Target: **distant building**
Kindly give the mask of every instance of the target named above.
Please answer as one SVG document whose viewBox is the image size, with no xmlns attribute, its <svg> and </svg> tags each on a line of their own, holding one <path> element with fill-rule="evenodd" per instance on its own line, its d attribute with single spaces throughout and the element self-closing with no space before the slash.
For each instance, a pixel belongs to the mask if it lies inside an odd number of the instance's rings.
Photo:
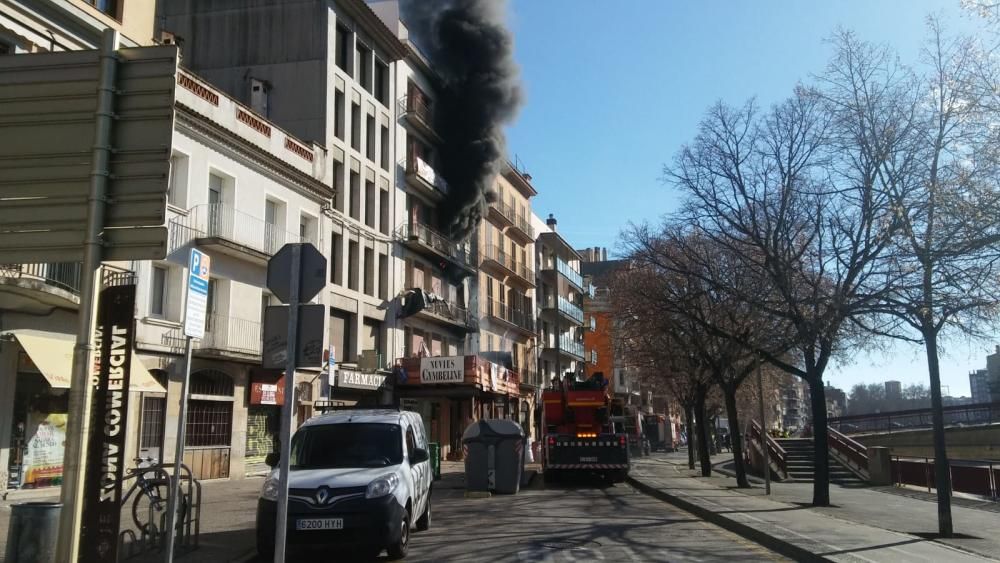
<svg viewBox="0 0 1000 563">
<path fill-rule="evenodd" d="M 970 372 L 969 377 L 971 394 L 973 403 L 987 403 L 991 402 L 989 386 L 989 371 L 986 369 L 981 369 Z"/>
<path fill-rule="evenodd" d="M 985 402 L 996 402 L 1000 401 L 1000 372 L 1000 344 L 995 348 L 995 353 L 987 356 L 987 368 L 988 376 L 986 382 L 986 389 L 989 395 L 989 400 Z"/>
<path fill-rule="evenodd" d="M 887 400 L 896 400 L 901 399 L 902 395 L 902 387 L 901 382 L 893 380 L 884 382 L 885 388 L 885 395 Z"/>
<path fill-rule="evenodd" d="M 825 393 L 827 404 L 827 409 L 828 417 L 838 417 L 846 414 L 846 405 L 847 401 L 846 394 L 842 389 L 827 385 L 825 389 Z"/>
</svg>

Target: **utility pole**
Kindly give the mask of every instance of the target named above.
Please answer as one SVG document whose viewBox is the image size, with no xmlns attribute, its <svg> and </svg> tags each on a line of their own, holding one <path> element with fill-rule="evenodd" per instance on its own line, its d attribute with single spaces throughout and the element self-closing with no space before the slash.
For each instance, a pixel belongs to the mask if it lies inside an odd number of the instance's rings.
<svg viewBox="0 0 1000 563">
<path fill-rule="evenodd" d="M 763 470 L 765 482 L 765 491 L 767 495 L 771 495 L 771 484 L 769 460 L 768 437 L 767 430 L 768 426 L 766 418 L 766 413 L 764 399 L 764 389 L 762 375 L 762 363 L 758 358 L 757 375 L 757 379 L 759 394 L 758 400 L 759 414 L 761 421 L 761 426 L 763 465 Z"/>
</svg>

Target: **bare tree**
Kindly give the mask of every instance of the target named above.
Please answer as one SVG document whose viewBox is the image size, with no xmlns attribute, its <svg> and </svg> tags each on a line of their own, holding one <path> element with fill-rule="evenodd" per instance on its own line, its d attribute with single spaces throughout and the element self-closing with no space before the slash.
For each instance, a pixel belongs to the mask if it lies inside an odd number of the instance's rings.
<svg viewBox="0 0 1000 563">
<path fill-rule="evenodd" d="M 720 284 L 716 290 L 730 293 L 789 327 L 788 349 L 797 351 L 794 361 L 743 341 L 768 362 L 809 383 L 815 453 L 814 506 L 829 505 L 829 471 L 824 374 L 830 360 L 858 334 L 859 323 L 882 299 L 893 281 L 886 254 L 900 226 L 881 172 L 900 141 L 895 132 L 901 121 L 898 103 L 911 90 L 905 75 L 886 52 L 861 43 L 848 33 L 840 33 L 833 39 L 838 51 L 823 78 L 823 89 L 798 88 L 793 97 L 764 113 L 752 101 L 737 109 L 720 103 L 711 108 L 692 144 L 683 148 L 672 166 L 665 168 L 666 179 L 689 197 L 681 218 L 695 232 L 745 260 L 745 268 L 769 285 L 770 291 L 747 296 L 731 284 Z M 877 331 L 881 328 L 869 323 L 865 328 Z M 846 97 L 853 87 L 854 101 Z"/>
<path fill-rule="evenodd" d="M 912 148 L 889 161 L 884 174 L 893 177 L 889 190 L 903 226 L 896 253 L 903 278 L 886 297 L 885 313 L 901 320 L 920 336 L 925 349 L 929 376 L 934 435 L 935 475 L 938 501 L 939 533 L 947 538 L 953 534 L 950 506 L 951 485 L 945 441 L 940 375 L 939 342 L 947 330 L 980 337 L 997 322 L 999 285 L 1000 191 L 996 189 L 1000 160 L 994 134 L 996 114 L 990 107 L 990 91 L 982 88 L 979 80 L 983 62 L 974 40 L 967 38 L 947 39 L 938 20 L 929 18 L 930 38 L 923 52 L 928 71 L 918 90 L 926 94 L 916 105 Z"/>
</svg>

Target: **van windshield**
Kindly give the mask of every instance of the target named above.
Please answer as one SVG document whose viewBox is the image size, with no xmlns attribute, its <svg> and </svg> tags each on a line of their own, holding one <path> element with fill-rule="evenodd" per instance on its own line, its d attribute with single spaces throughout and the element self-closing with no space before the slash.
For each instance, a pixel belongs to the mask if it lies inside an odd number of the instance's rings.
<svg viewBox="0 0 1000 563">
<path fill-rule="evenodd" d="M 370 423 L 347 423 L 309 426 L 298 431 L 292 439 L 290 465 L 292 470 L 335 468 L 383 467 L 402 463 L 402 442 L 400 426 L 393 424 Z"/>
</svg>

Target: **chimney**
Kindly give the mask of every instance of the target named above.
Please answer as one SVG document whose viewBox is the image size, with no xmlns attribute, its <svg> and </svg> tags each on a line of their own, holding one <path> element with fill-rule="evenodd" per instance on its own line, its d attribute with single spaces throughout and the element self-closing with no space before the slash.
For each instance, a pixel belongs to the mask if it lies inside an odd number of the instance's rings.
<svg viewBox="0 0 1000 563">
<path fill-rule="evenodd" d="M 531 174 L 527 173 L 524 173 L 523 176 L 528 182 L 531 182 L 532 178 Z"/>
<path fill-rule="evenodd" d="M 550 213 L 547 220 L 546 219 L 546 224 L 552 232 L 557 232 L 557 221 L 554 216 L 554 215 Z M 998 346 L 998 351 L 1000 351 L 1000 346 Z"/>
</svg>

